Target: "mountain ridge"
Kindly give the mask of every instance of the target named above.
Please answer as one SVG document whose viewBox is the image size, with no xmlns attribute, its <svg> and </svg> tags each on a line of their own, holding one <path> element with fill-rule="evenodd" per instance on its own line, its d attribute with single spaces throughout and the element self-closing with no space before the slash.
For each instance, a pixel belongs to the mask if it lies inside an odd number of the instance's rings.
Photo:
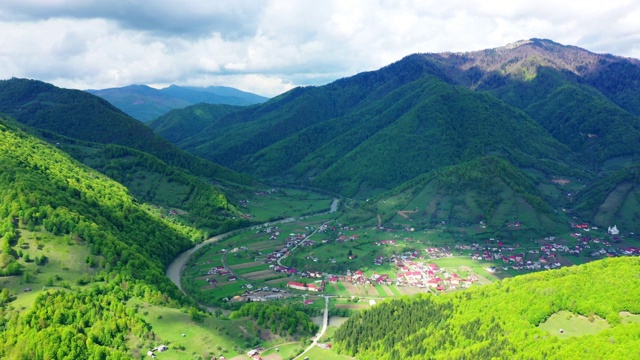
<svg viewBox="0 0 640 360">
<path fill-rule="evenodd" d="M 234 169 L 277 182 L 316 187 L 338 192 L 344 196 L 365 199 L 387 191 L 427 172 L 471 160 L 476 157 L 498 155 L 523 170 L 534 168 L 544 174 L 541 179 L 576 176 L 585 180 L 587 184 L 612 162 L 622 167 L 640 161 L 640 99 L 640 60 L 595 53 L 543 39 L 530 39 L 498 48 L 463 53 L 413 54 L 379 69 L 340 79 L 326 85 L 296 88 L 272 99 L 267 103 L 228 113 L 207 124 L 200 122 L 199 133 L 171 140 L 181 148 Z M 179 134 L 182 125 L 177 121 L 163 131 Z M 571 204 L 548 197 L 556 209 Z M 554 197 L 562 192 L 553 190 Z"/>
<path fill-rule="evenodd" d="M 255 94 L 243 91 L 230 87 L 219 86 L 199 87 L 186 87 L 174 85 L 159 89 L 144 85 L 135 84 L 122 87 L 103 89 L 90 89 L 85 91 L 105 99 L 129 115 L 143 122 L 147 122 L 157 118 L 171 110 L 201 103 L 222 104 L 244 106 L 266 102 L 268 98 Z"/>
</svg>

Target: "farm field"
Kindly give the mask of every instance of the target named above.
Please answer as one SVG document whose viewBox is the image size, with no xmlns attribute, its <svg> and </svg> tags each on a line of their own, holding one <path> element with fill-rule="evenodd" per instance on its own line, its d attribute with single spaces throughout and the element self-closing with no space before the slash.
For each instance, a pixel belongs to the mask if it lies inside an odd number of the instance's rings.
<svg viewBox="0 0 640 360">
<path fill-rule="evenodd" d="M 327 195 L 292 189 L 270 189 L 263 191 L 257 191 L 249 193 L 245 193 L 245 198 L 241 202 L 239 209 L 250 215 L 253 220 L 262 221 L 272 221 L 289 217 L 296 216 L 296 217 L 328 211 L 333 198 Z"/>
<path fill-rule="evenodd" d="M 304 355 L 309 357 L 309 360 L 317 359 L 328 360 L 351 360 L 355 358 L 347 356 L 341 355 L 330 349 L 322 349 L 318 347 L 313 348 Z"/>
</svg>

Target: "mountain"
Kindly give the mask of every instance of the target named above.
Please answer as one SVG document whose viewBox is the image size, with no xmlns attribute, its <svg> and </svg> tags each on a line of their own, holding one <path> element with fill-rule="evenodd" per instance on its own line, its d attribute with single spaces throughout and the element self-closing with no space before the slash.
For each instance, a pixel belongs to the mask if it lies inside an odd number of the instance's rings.
<svg viewBox="0 0 640 360">
<path fill-rule="evenodd" d="M 197 175 L 235 183 L 248 183 L 254 180 L 245 175 L 236 173 L 214 163 L 206 161 L 180 150 L 164 139 L 154 134 L 151 129 L 127 115 L 99 97 L 77 90 L 62 89 L 40 81 L 14 78 L 14 79 L 0 81 L 0 111 L 28 126 L 50 131 L 73 139 L 104 144 L 116 144 L 152 154 L 168 164 L 186 169 Z"/>
<path fill-rule="evenodd" d="M 220 104 L 225 104 L 243 106 L 265 102 L 268 98 L 233 88 L 220 86 L 200 87 L 183 87 L 174 85 L 161 89 L 157 89 L 144 85 L 131 85 L 125 87 L 86 91 L 105 99 L 129 115 L 143 122 L 155 119 L 173 109 L 182 108 L 199 103 Z"/>
<path fill-rule="evenodd" d="M 634 274 L 640 270 L 640 260 L 636 257 L 601 260 L 578 266 L 519 276 L 496 283 L 439 296 L 425 294 L 382 302 L 349 318 L 335 333 L 333 346 L 343 353 L 363 360 L 372 359 L 567 359 L 621 359 L 637 353 L 640 342 L 640 326 L 637 321 L 638 315 L 625 316 L 629 313 L 637 314 L 640 310 L 636 300 L 640 293 L 640 286 Z"/>
<path fill-rule="evenodd" d="M 523 165 L 532 163 L 532 159 L 546 159 L 551 162 L 565 161 L 568 150 L 530 117 L 493 96 L 450 84 L 426 72 L 430 71 L 423 63 L 410 60 L 390 65 L 377 72 L 360 74 L 322 87 L 296 89 L 263 105 L 229 114 L 194 136 L 177 142 L 178 146 L 198 155 L 262 177 L 287 178 L 317 187 L 333 190 L 348 196 L 365 196 L 392 188 L 416 176 L 443 166 L 449 166 L 484 155 L 499 154 Z"/>
<path fill-rule="evenodd" d="M 246 186 L 257 183 L 252 178 L 199 158 L 177 148 L 164 139 L 154 134 L 151 129 L 117 109 L 103 99 L 82 91 L 61 89 L 49 84 L 31 80 L 13 79 L 0 82 L 0 111 L 15 117 L 18 121 L 30 127 L 29 131 L 45 138 L 84 163 L 108 175 L 126 186 L 137 199 L 165 208 L 179 209 L 182 221 L 208 232 L 226 231 L 241 226 L 242 221 L 234 220 L 239 212 L 230 203 L 222 187 Z"/>
<path fill-rule="evenodd" d="M 640 189 L 639 185 L 640 179 L 640 163 L 634 163 L 595 180 L 590 186 L 575 194 L 572 205 L 575 212 L 584 218 L 592 220 L 594 224 L 603 227 L 607 227 L 615 225 L 625 234 L 637 231 L 637 221 L 640 216 Z"/>
<path fill-rule="evenodd" d="M 473 52 L 416 55 L 436 64 L 453 82 L 478 90 L 491 92 L 504 102 L 523 110 L 542 125 L 556 138 L 590 161 L 598 164 L 617 156 L 636 156 L 638 151 L 628 145 L 640 142 L 640 103 L 636 100 L 640 94 L 640 60 L 597 54 L 572 46 L 565 46 L 548 40 L 530 39 L 499 48 Z"/>
<path fill-rule="evenodd" d="M 241 106 L 225 105 L 215 105 L 201 103 L 189 106 L 182 109 L 176 109 L 170 111 L 156 119 L 146 123 L 155 133 L 172 142 L 178 142 L 182 139 L 188 138 L 198 134 L 205 128 L 220 120 L 223 117 L 233 112 L 243 109 Z"/>
<path fill-rule="evenodd" d="M 213 107 L 199 115 L 174 113 L 171 118 L 179 120 L 172 124 L 171 141 L 183 149 L 236 170 L 274 181 L 313 187 L 360 199 L 377 196 L 433 171 L 474 161 L 479 158 L 496 156 L 506 160 L 524 174 L 545 185 L 532 193 L 555 210 L 574 207 L 558 179 L 591 187 L 600 175 L 639 162 L 640 124 L 640 61 L 607 54 L 596 54 L 574 46 L 567 46 L 543 39 L 530 39 L 498 48 L 464 53 L 415 54 L 375 71 L 362 73 L 322 86 L 296 88 L 265 103 L 223 114 Z M 177 131 L 190 126 L 195 123 L 192 131 Z M 554 223 L 565 219 L 559 214 Z"/>
</svg>

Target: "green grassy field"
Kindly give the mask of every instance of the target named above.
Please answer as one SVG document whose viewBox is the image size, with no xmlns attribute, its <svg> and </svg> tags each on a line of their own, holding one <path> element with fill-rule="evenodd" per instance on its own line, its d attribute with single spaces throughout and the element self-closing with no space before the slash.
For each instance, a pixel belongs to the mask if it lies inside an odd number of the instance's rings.
<svg viewBox="0 0 640 360">
<path fill-rule="evenodd" d="M 622 319 L 622 323 L 640 323 L 640 314 L 633 314 L 626 312 L 622 312 L 624 313 L 620 313 L 620 315 Z"/>
<path fill-rule="evenodd" d="M 291 189 L 277 189 L 273 192 L 261 192 L 261 191 L 244 194 L 248 202 L 240 206 L 239 209 L 244 212 L 250 214 L 252 219 L 258 221 L 270 221 L 290 217 L 297 217 L 304 215 L 328 211 L 333 199 L 326 195 L 299 190 Z"/>
<path fill-rule="evenodd" d="M 322 349 L 318 347 L 313 348 L 303 356 L 307 356 L 311 360 L 319 359 L 324 360 L 349 360 L 354 358 L 346 356 L 345 355 L 341 355 L 330 349 Z"/>
<path fill-rule="evenodd" d="M 283 359 L 288 359 L 293 357 L 299 353 L 304 349 L 300 343 L 296 342 L 287 344 L 279 345 L 266 350 L 260 354 L 263 358 L 271 355 L 276 354 Z"/>
<path fill-rule="evenodd" d="M 21 230 L 20 235 L 19 245 L 13 248 L 23 255 L 17 260 L 23 269 L 23 274 L 18 276 L 0 277 L 0 286 L 7 289 L 16 298 L 9 304 L 17 309 L 27 309 L 39 293 L 51 289 L 69 289 L 83 285 L 91 281 L 91 276 L 96 273 L 101 257 L 97 256 L 92 256 L 83 241 L 69 236 L 54 236 L 46 232 L 31 232 L 27 230 Z M 46 262 L 41 265 L 36 264 L 35 259 L 42 256 L 46 256 Z M 92 268 L 87 262 L 90 257 L 95 264 Z"/>
<path fill-rule="evenodd" d="M 603 319 L 596 316 L 591 319 L 583 316 L 579 316 L 567 311 L 561 311 L 550 316 L 544 323 L 538 325 L 540 329 L 548 332 L 552 335 L 556 336 L 561 339 L 567 339 L 571 337 L 596 334 L 605 329 L 609 328 L 609 324 Z"/>
<path fill-rule="evenodd" d="M 232 321 L 225 318 L 219 318 L 206 317 L 202 323 L 192 321 L 189 314 L 185 311 L 155 306 L 143 303 L 137 300 L 131 300 L 129 306 L 139 306 L 138 312 L 146 321 L 150 323 L 156 336 L 155 345 L 165 344 L 169 347 L 168 351 L 160 353 L 156 351 L 157 359 L 162 360 L 172 360 L 193 359 L 195 354 L 209 359 L 213 355 L 219 356 L 223 355 L 228 358 L 243 353 L 248 341 L 252 340 L 256 335 L 251 324 L 241 320 Z M 145 354 L 150 349 L 140 348 L 141 353 Z"/>
</svg>

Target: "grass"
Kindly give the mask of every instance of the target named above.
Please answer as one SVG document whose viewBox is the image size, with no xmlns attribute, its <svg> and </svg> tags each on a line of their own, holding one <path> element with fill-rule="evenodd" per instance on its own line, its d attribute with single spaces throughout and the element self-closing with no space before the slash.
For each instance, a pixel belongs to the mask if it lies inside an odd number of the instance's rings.
<svg viewBox="0 0 640 360">
<path fill-rule="evenodd" d="M 461 272 L 461 267 L 465 266 L 472 270 L 472 272 L 485 279 L 490 282 L 498 281 L 500 278 L 494 273 L 489 272 L 484 268 L 492 266 L 501 266 L 499 264 L 483 261 L 479 262 L 466 256 L 453 256 L 451 257 L 436 259 L 432 259 L 427 262 L 435 263 L 439 267 L 458 272 Z"/>
<path fill-rule="evenodd" d="M 396 286 L 388 286 L 394 294 L 396 296 L 402 296 L 402 295 L 399 290 L 398 290 Z"/>
<path fill-rule="evenodd" d="M 189 314 L 178 309 L 159 307 L 143 303 L 138 300 L 131 300 L 129 306 L 139 306 L 138 313 L 150 324 L 157 338 L 153 345 L 166 344 L 169 348 L 168 352 L 156 353 L 158 360 L 173 359 L 177 360 L 188 359 L 194 359 L 194 353 L 205 358 L 211 358 L 211 354 L 222 355 L 229 358 L 244 352 L 246 342 L 256 335 L 246 331 L 251 331 L 252 327 L 241 320 L 233 321 L 223 318 L 206 317 L 202 323 L 193 322 Z M 150 349 L 142 348 L 143 354 Z"/>
<path fill-rule="evenodd" d="M 595 316 L 589 318 L 582 316 L 576 315 L 568 311 L 561 311 L 552 315 L 543 323 L 539 325 L 540 329 L 548 332 L 552 335 L 556 336 L 561 339 L 567 339 L 575 336 L 594 335 L 605 329 L 609 328 L 609 324 L 602 318 Z"/>
<path fill-rule="evenodd" d="M 387 297 L 390 296 L 386 293 L 382 287 L 383 286 L 376 285 L 375 288 L 377 292 L 380 297 Z"/>
<path fill-rule="evenodd" d="M 259 221 L 270 221 L 290 217 L 298 217 L 302 215 L 328 211 L 333 199 L 326 195 L 291 189 L 279 189 L 273 192 L 254 192 L 245 194 L 248 203 L 239 206 L 240 210 L 251 215 L 252 219 Z"/>
<path fill-rule="evenodd" d="M 14 250 L 22 252 L 22 257 L 17 260 L 23 268 L 23 273 L 28 273 L 29 275 L 12 276 L 0 278 L 0 284 L 2 288 L 7 288 L 11 294 L 15 296 L 15 300 L 8 304 L 18 310 L 28 309 L 35 299 L 41 292 L 54 288 L 60 289 L 77 287 L 78 280 L 84 278 L 88 279 L 97 272 L 97 267 L 92 268 L 87 265 L 86 260 L 90 255 L 98 264 L 101 258 L 97 256 L 91 256 L 89 250 L 83 241 L 67 236 L 54 236 L 46 232 L 32 232 L 21 228 L 19 242 L 22 246 L 13 246 Z M 44 265 L 38 265 L 32 260 L 43 255 L 48 259 Z M 27 262 L 23 259 L 28 255 L 31 261 Z M 25 292 L 25 288 L 31 288 L 30 292 Z"/>
<path fill-rule="evenodd" d="M 330 349 L 322 349 L 318 347 L 314 347 L 308 352 L 303 356 L 308 356 L 310 360 L 320 359 L 325 360 L 349 360 L 354 358 L 343 355 L 341 355 Z"/>
<path fill-rule="evenodd" d="M 234 269 L 233 272 L 239 275 L 249 274 L 253 272 L 257 272 L 261 271 L 266 270 L 269 268 L 269 264 L 262 264 L 255 266 L 246 268 L 238 269 Z"/>
<path fill-rule="evenodd" d="M 622 319 L 622 323 L 624 324 L 635 323 L 640 323 L 640 315 L 638 314 L 632 314 L 628 312 L 621 312 L 620 315 Z"/>
<path fill-rule="evenodd" d="M 277 354 L 283 358 L 283 359 L 287 359 L 293 357 L 299 353 L 304 349 L 299 342 L 294 343 L 285 344 L 273 347 L 261 353 L 262 358 L 263 357 L 273 354 Z"/>
</svg>

